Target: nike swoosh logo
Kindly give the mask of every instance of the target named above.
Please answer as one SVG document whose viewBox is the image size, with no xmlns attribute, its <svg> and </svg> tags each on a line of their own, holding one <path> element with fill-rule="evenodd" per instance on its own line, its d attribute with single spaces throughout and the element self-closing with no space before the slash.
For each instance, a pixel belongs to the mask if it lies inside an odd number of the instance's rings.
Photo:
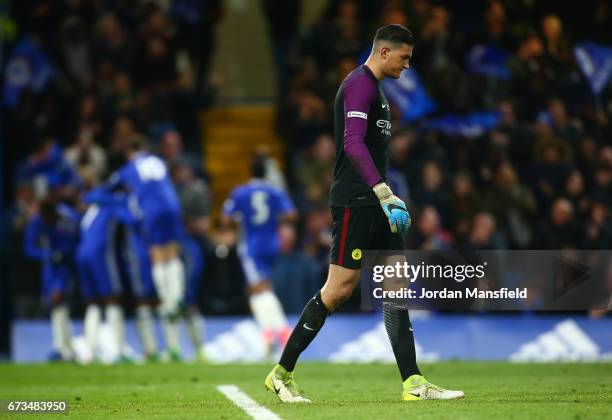
<svg viewBox="0 0 612 420">
<path fill-rule="evenodd" d="M 280 388 L 277 388 L 274 380 L 272 381 L 273 383 L 273 388 L 276 394 L 278 394 L 280 390 Z"/>
<path fill-rule="evenodd" d="M 398 209 L 404 211 L 406 210 L 404 208 L 394 204 L 390 204 L 388 207 L 388 210 L 391 211 L 395 209 Z"/>
<path fill-rule="evenodd" d="M 303 325 L 303 329 L 304 328 L 310 331 L 314 331 L 316 330 L 310 327 L 305 323 Z"/>
</svg>

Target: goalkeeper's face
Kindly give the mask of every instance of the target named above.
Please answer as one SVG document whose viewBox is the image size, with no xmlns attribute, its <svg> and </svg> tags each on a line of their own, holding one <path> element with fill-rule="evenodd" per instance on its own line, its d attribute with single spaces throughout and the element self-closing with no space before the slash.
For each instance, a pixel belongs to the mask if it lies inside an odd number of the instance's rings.
<svg viewBox="0 0 612 420">
<path fill-rule="evenodd" d="M 389 44 L 381 49 L 381 54 L 383 61 L 383 71 L 386 77 L 391 77 L 395 79 L 399 78 L 402 71 L 409 68 L 412 55 L 413 47 L 407 44 L 401 44 L 397 45 Z"/>
</svg>

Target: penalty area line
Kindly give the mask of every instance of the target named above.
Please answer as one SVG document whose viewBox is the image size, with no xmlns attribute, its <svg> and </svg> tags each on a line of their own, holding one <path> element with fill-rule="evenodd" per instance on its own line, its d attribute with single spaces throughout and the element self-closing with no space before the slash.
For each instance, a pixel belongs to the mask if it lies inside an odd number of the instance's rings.
<svg viewBox="0 0 612 420">
<path fill-rule="evenodd" d="M 217 386 L 217 390 L 223 394 L 236 405 L 243 410 L 250 416 L 257 420 L 280 420 L 280 417 L 265 407 L 259 404 L 251 398 L 238 387 L 235 385 L 230 384 L 226 385 L 221 385 Z"/>
</svg>

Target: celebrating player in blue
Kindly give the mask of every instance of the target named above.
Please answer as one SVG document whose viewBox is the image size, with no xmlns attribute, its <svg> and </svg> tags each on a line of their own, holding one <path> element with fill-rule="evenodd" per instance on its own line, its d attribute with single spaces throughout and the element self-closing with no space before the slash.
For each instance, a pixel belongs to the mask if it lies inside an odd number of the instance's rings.
<svg viewBox="0 0 612 420">
<path fill-rule="evenodd" d="M 157 341 L 154 330 L 154 321 L 152 308 L 157 299 L 156 292 L 152 276 L 152 267 L 148 247 L 143 234 L 140 210 L 136 203 L 134 195 L 127 195 L 127 212 L 123 213 L 124 229 L 125 233 L 121 256 L 127 269 L 132 288 L 132 292 L 136 300 L 135 314 L 136 318 L 136 324 L 141 340 L 146 360 L 154 361 L 158 359 Z M 170 356 L 178 359 L 178 354 Z"/>
<path fill-rule="evenodd" d="M 117 256 L 116 240 L 120 222 L 116 214 L 114 202 L 110 201 L 90 205 L 81 220 L 81 238 L 77 251 L 76 263 L 78 267 L 82 294 L 87 303 L 87 307 L 84 320 L 84 335 L 89 354 L 85 355 L 83 362 L 88 363 L 95 357 L 98 338 L 98 332 L 102 317 L 100 305 L 104 305 L 106 320 L 112 332 L 114 340 L 112 344 L 119 355 L 122 351 L 124 340 L 124 317 L 123 310 L 119 303 L 120 297 L 123 293 Z M 91 203 L 91 199 L 86 196 L 86 202 Z"/>
<path fill-rule="evenodd" d="M 53 349 L 52 360 L 71 360 L 74 355 L 71 342 L 72 338 L 69 310 L 66 304 L 66 296 L 75 273 L 74 266 L 75 253 L 79 238 L 79 217 L 75 210 L 68 206 L 58 202 L 54 195 L 49 195 L 41 202 L 39 212 L 30 221 L 26 229 L 25 242 L 25 252 L 29 257 L 41 260 L 42 264 L 42 290 L 44 302 L 50 306 L 53 341 Z"/>
<path fill-rule="evenodd" d="M 249 299 L 251 310 L 262 331 L 269 353 L 273 351 L 275 344 L 284 346 L 290 332 L 282 306 L 271 288 L 270 279 L 270 271 L 279 251 L 278 226 L 281 221 L 295 219 L 296 215 L 292 202 L 284 192 L 265 181 L 265 162 L 260 157 L 252 161 L 252 172 L 253 180 L 234 189 L 224 205 L 223 212 L 223 223 L 228 224 L 232 218 L 241 225 L 241 236 L 238 246 L 238 252 L 248 284 Z"/>
<path fill-rule="evenodd" d="M 351 295 L 360 277 L 362 250 L 403 250 L 402 233 L 408 229 L 411 222 L 405 203 L 394 195 L 387 183 L 387 169 L 389 165 L 389 141 L 391 133 L 391 108 L 379 83 L 387 77 L 399 78 L 402 71 L 408 68 L 414 45 L 413 33 L 401 25 L 387 25 L 377 30 L 371 52 L 365 64 L 352 71 L 344 80 L 337 93 L 334 107 L 337 150 L 334 178 L 330 194 L 330 204 L 334 225 L 330 267 L 325 285 L 306 305 L 297 324 L 290 337 L 279 362 L 265 380 L 265 386 L 284 402 L 310 402 L 300 394 L 293 378 L 293 371 L 299 356 L 315 337 L 324 324 L 326 317 Z M 426 399 L 450 399 L 463 397 L 463 392 L 446 390 L 429 383 L 421 374 L 417 365 L 413 333 L 407 308 L 383 304 L 384 321 L 403 382 L 403 399 L 408 401 Z"/>
<path fill-rule="evenodd" d="M 136 315 L 138 329 L 141 336 L 146 357 L 151 360 L 156 358 L 157 346 L 153 330 L 153 318 L 151 312 L 151 306 L 155 296 L 148 251 L 138 235 L 140 228 L 139 209 L 135 202 L 135 198 L 122 192 L 110 193 L 101 188 L 96 188 L 85 195 L 85 202 L 90 204 L 81 221 L 81 239 L 77 253 L 77 259 L 80 275 L 82 292 L 88 304 L 84 321 L 84 336 L 89 351 L 94 357 L 101 318 L 100 305 L 104 305 L 106 320 L 111 329 L 114 339 L 113 345 L 118 355 L 117 361 L 125 359 L 123 352 L 125 340 L 124 335 L 124 316 L 120 301 L 124 292 L 121 282 L 121 267 L 125 266 L 132 284 L 132 291 L 137 300 Z M 118 234 L 120 230 L 125 232 L 123 244 L 118 241 Z"/>
<path fill-rule="evenodd" d="M 145 139 L 139 135 L 130 140 L 126 153 L 128 161 L 124 166 L 112 175 L 106 188 L 111 189 L 123 187 L 136 196 L 138 205 L 142 213 L 142 227 L 144 238 L 148 246 L 151 258 L 153 279 L 161 303 L 160 310 L 166 341 L 170 355 L 178 356 L 180 352 L 177 321 L 180 314 L 185 292 L 185 274 L 184 267 L 179 255 L 180 248 L 179 241 L 184 231 L 178 197 L 170 179 L 166 165 L 161 159 L 145 150 Z"/>
</svg>

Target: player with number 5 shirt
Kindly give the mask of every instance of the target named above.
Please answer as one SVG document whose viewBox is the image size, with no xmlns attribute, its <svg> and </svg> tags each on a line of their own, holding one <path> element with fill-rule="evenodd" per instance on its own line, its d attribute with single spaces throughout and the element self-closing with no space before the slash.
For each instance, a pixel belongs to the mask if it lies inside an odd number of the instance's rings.
<svg viewBox="0 0 612 420">
<path fill-rule="evenodd" d="M 273 351 L 275 344 L 284 346 L 290 332 L 282 307 L 270 285 L 270 271 L 279 251 L 278 227 L 281 222 L 295 220 L 295 209 L 288 195 L 265 180 L 265 164 L 263 158 L 255 158 L 252 163 L 252 180 L 234 189 L 224 204 L 222 220 L 226 226 L 233 219 L 241 228 L 241 234 L 238 244 L 238 252 L 248 284 L 249 299 L 251 310 L 262 331 L 269 353 Z"/>
</svg>

